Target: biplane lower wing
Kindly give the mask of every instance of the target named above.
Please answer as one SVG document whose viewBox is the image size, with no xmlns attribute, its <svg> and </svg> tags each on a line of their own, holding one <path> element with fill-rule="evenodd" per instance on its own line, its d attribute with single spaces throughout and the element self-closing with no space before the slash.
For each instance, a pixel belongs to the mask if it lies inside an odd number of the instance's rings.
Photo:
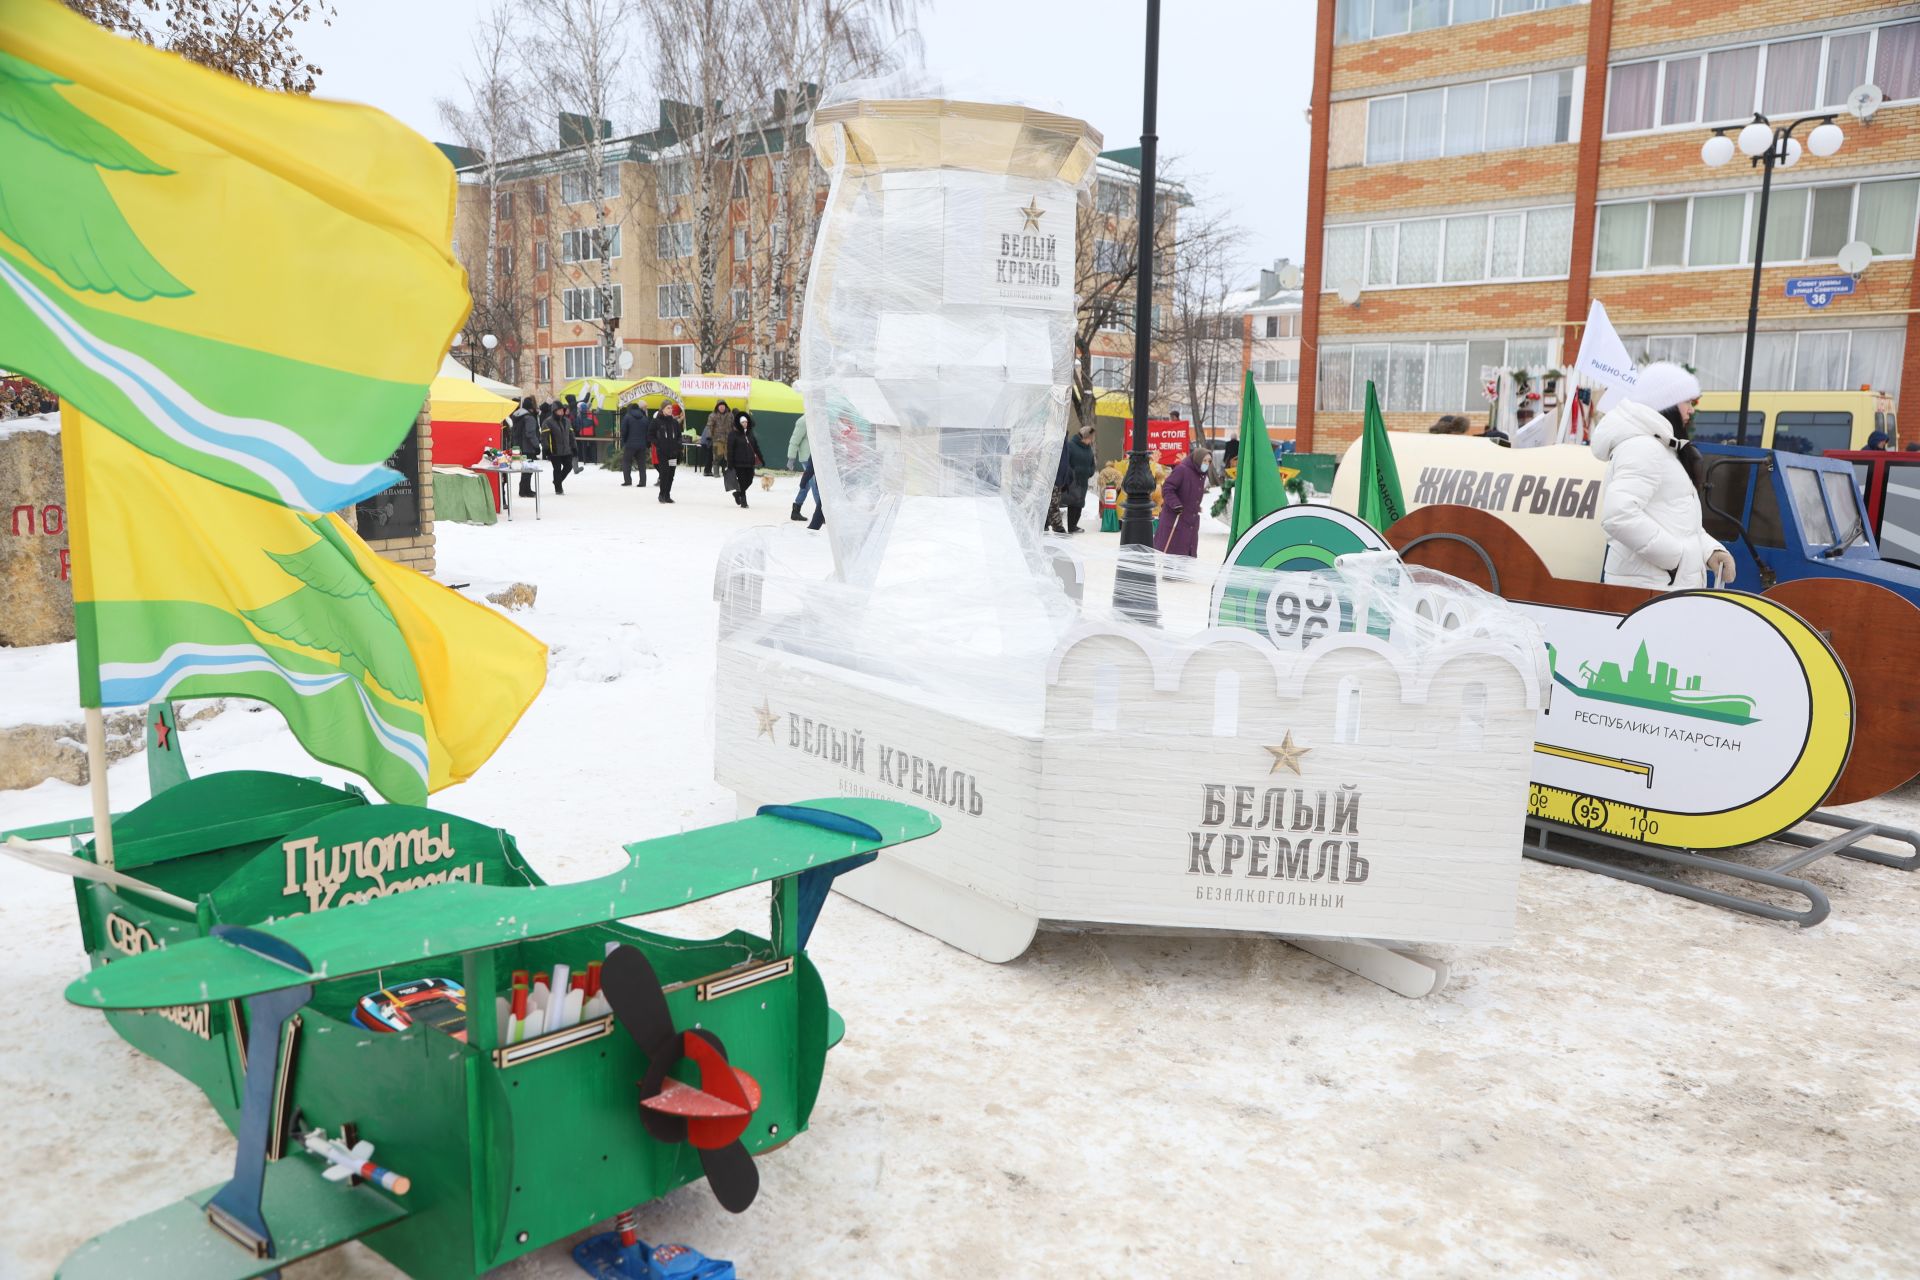
<svg viewBox="0 0 1920 1280">
<path fill-rule="evenodd" d="M 322 1164 L 302 1154 L 292 1154 L 267 1167 L 263 1208 L 275 1241 L 276 1257 L 259 1258 L 207 1224 L 206 1203 L 222 1188 L 215 1186 L 115 1227 L 76 1250 L 57 1272 L 57 1280 L 248 1280 L 389 1226 L 406 1216 L 407 1211 L 381 1192 L 365 1184 L 343 1187 L 323 1180 Z"/>
<path fill-rule="evenodd" d="M 629 867 L 593 881 L 536 887 L 500 887 L 454 883 L 258 926 L 258 931 L 288 943 L 317 964 L 309 975 L 217 938 L 188 940 L 95 970 L 68 986 L 65 997 L 75 1005 L 104 1009 L 141 1009 L 244 998 L 307 982 L 324 981 L 539 938 L 677 907 L 708 897 L 869 856 L 882 849 L 935 833 L 940 822 L 924 810 L 891 801 L 841 798 L 788 807 L 739 821 L 628 845 Z"/>
</svg>

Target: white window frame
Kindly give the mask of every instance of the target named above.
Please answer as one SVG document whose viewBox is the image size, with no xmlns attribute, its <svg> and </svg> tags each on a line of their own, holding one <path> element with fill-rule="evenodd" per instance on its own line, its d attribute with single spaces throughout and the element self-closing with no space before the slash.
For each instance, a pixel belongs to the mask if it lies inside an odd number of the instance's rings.
<svg viewBox="0 0 1920 1280">
<path fill-rule="evenodd" d="M 692 371 L 696 361 L 695 350 L 692 344 L 665 344 L 659 347 L 660 377 L 675 377 L 682 376 Z"/>
<path fill-rule="evenodd" d="M 731 318 L 737 321 L 747 318 L 749 311 L 749 291 L 745 288 L 735 288 L 730 291 L 731 311 Z"/>
<path fill-rule="evenodd" d="M 675 260 L 689 258 L 693 253 L 693 242 L 692 225 L 690 221 L 678 221 L 656 225 L 656 256 L 658 260 Z"/>
<path fill-rule="evenodd" d="M 550 328 L 549 320 L 550 310 L 549 311 L 550 298 L 543 297 L 536 300 L 536 328 Z"/>
<path fill-rule="evenodd" d="M 1737 192 L 1710 190 L 1627 200 L 1599 201 L 1597 207 L 1643 204 L 1648 206 L 1640 267 L 1600 269 L 1598 262 L 1600 243 L 1595 234 L 1592 274 L 1609 278 L 1654 273 L 1701 272 L 1751 269 L 1754 225 L 1759 195 L 1754 191 Z M 1695 266 L 1686 264 L 1690 256 L 1694 199 L 1737 194 L 1744 195 L 1740 251 L 1737 259 L 1730 263 Z M 1650 255 L 1652 230 L 1651 204 L 1681 200 L 1687 203 L 1680 265 L 1647 266 Z M 1857 238 L 1861 202 L 1860 188 L 1887 182 L 1914 181 L 1916 175 L 1904 174 L 1881 178 L 1850 181 L 1811 181 L 1774 187 L 1772 195 L 1777 198 L 1782 191 L 1807 190 L 1809 203 L 1816 188 L 1854 187 L 1847 240 Z M 1834 262 L 1835 257 L 1769 258 L 1764 265 L 1769 268 Z M 1875 255 L 1875 260 L 1908 260 L 1916 256 L 1911 249 L 1904 253 Z M 1909 238 L 1920 242 L 1920 198 L 1916 198 L 1915 235 Z M 1803 228 L 1802 252 L 1812 235 L 1812 218 L 1808 217 Z"/>
<path fill-rule="evenodd" d="M 1376 161 L 1366 158 L 1363 145 L 1363 166 L 1409 163 L 1421 163 L 1544 146 L 1579 142 L 1581 127 L 1581 109 L 1584 85 L 1584 68 L 1574 66 L 1482 80 L 1457 82 L 1431 88 L 1447 89 L 1476 86 L 1481 87 L 1481 116 L 1478 136 L 1481 144 L 1474 150 L 1449 155 L 1444 149 L 1447 130 L 1444 102 L 1440 129 L 1442 150 L 1434 156 L 1411 160 L 1405 158 L 1405 137 L 1408 113 L 1405 105 L 1410 95 L 1405 93 L 1384 95 L 1366 100 L 1368 109 L 1367 144 L 1373 140 L 1372 114 L 1377 104 L 1396 102 L 1402 103 L 1400 144 L 1395 159 Z M 1523 140 L 1518 146 L 1493 148 L 1485 147 L 1486 103 L 1493 85 L 1527 81 L 1530 119 L 1533 83 L 1540 76 L 1564 74 L 1572 76 L 1570 91 L 1571 102 L 1567 138 L 1537 144 Z"/>
<path fill-rule="evenodd" d="M 1498 0 L 1488 6 L 1493 11 L 1483 17 L 1475 17 L 1454 21 L 1452 0 L 1448 0 L 1446 20 L 1433 27 L 1420 28 L 1425 31 L 1498 20 L 1502 18 L 1586 3 L 1586 0 Z M 1412 33 L 1410 24 L 1407 31 L 1385 33 L 1377 36 L 1370 34 L 1354 39 L 1346 39 L 1341 36 L 1341 26 L 1337 10 L 1334 25 L 1334 39 L 1337 47 L 1353 46 L 1376 40 Z M 1352 5 L 1365 7 L 1368 17 L 1365 25 L 1371 33 L 1373 0 L 1351 0 Z M 1500 11 L 1508 6 L 1513 6 L 1505 12 Z"/>
<path fill-rule="evenodd" d="M 692 284 L 662 284 L 657 287 L 657 310 L 659 319 L 685 319 L 691 317 L 694 300 L 694 293 Z"/>
<path fill-rule="evenodd" d="M 597 311 L 599 291 L 597 286 L 562 289 L 563 322 L 596 322 L 603 317 Z M 623 286 L 613 284 L 610 288 L 614 319 L 623 315 Z"/>
<path fill-rule="evenodd" d="M 604 359 L 603 348 L 599 343 L 581 345 L 572 345 L 561 348 L 563 355 L 563 379 L 570 382 L 577 378 L 605 376 L 597 371 Z"/>
<path fill-rule="evenodd" d="M 537 241 L 535 245 L 535 270 L 544 271 L 548 269 L 548 245 L 543 241 Z"/>
<path fill-rule="evenodd" d="M 1465 369 L 1466 409 L 1459 409 L 1443 406 L 1405 410 L 1390 410 L 1385 407 L 1391 402 L 1392 348 L 1396 346 L 1424 346 L 1421 402 L 1424 407 L 1433 401 L 1431 373 L 1435 347 L 1468 346 L 1467 360 L 1471 361 L 1471 343 L 1485 341 L 1497 341 L 1503 344 L 1501 367 L 1511 367 L 1513 343 L 1544 343 L 1548 359 L 1542 367 L 1553 368 L 1557 339 L 1550 337 L 1487 338 L 1464 335 L 1437 340 L 1396 340 L 1391 337 L 1355 334 L 1342 336 L 1365 340 L 1324 343 L 1316 357 L 1317 361 L 1344 351 L 1348 354 L 1349 380 L 1346 408 L 1324 408 L 1325 387 L 1317 376 L 1315 396 L 1318 413 L 1360 413 L 1365 406 L 1355 400 L 1352 383 L 1354 352 L 1363 347 L 1382 347 L 1387 349 L 1386 384 L 1376 387 L 1383 412 L 1462 413 L 1472 414 L 1480 410 L 1475 400 L 1478 372 L 1470 363 Z"/>
<path fill-rule="evenodd" d="M 658 191 L 661 197 L 668 200 L 686 196 L 692 192 L 693 186 L 691 165 L 686 159 L 680 159 L 663 163 L 659 167 Z"/>
<path fill-rule="evenodd" d="M 591 202 L 590 185 L 590 176 L 586 168 L 563 171 L 561 178 L 561 203 L 571 205 Z M 621 195 L 619 165 L 611 161 L 604 161 L 602 168 L 602 199 L 615 199 Z M 575 194 L 568 195 L 570 187 Z"/>
<path fill-rule="evenodd" d="M 1814 94 L 1815 105 L 1798 114 L 1817 114 L 1833 98 L 1834 88 L 1826 84 L 1832 39 L 1865 33 L 1870 35 L 1864 64 L 1870 76 L 1877 61 L 1879 33 L 1883 28 L 1907 25 L 1915 20 L 1912 15 L 1899 19 L 1872 24 L 1856 24 L 1820 32 L 1777 37 L 1769 40 L 1707 46 L 1652 58 L 1637 58 L 1608 64 L 1608 99 L 1612 94 L 1612 76 L 1615 69 L 1657 62 L 1659 67 L 1653 96 L 1655 121 L 1649 128 L 1614 131 L 1607 128 L 1604 113 L 1601 122 L 1604 138 L 1628 138 L 1707 129 L 1744 122 L 1757 112 L 1765 98 L 1769 45 L 1817 38 L 1821 40 Z M 1703 119 L 1707 86 L 1706 59 L 1711 54 L 1727 53 L 1750 47 L 1759 49 L 1755 75 L 1754 97 L 1747 114 L 1721 119 Z M 1659 124 L 1660 105 L 1664 100 L 1668 62 L 1702 59 L 1695 99 L 1695 119 L 1670 125 Z M 1920 98 L 1886 99 L 1882 108 L 1920 102 Z M 1857 87 L 1849 85 L 1837 89 L 1842 95 Z"/>
<path fill-rule="evenodd" d="M 1573 209 L 1571 205 L 1558 204 L 1517 209 L 1468 210 L 1440 217 L 1338 223 L 1327 226 L 1323 232 L 1323 255 L 1325 246 L 1324 232 L 1358 227 L 1362 229 L 1359 277 L 1363 282 L 1372 280 L 1373 228 L 1388 226 L 1396 228 L 1395 277 L 1398 273 L 1398 229 L 1409 224 L 1434 222 L 1440 225 L 1440 238 L 1436 252 L 1437 274 L 1444 276 L 1446 260 L 1446 224 L 1450 218 L 1483 217 L 1489 219 L 1488 232 L 1483 238 L 1482 273 L 1471 280 L 1439 280 L 1415 283 L 1365 284 L 1367 290 L 1393 289 L 1461 288 L 1481 284 L 1560 280 L 1567 278 L 1568 271 L 1542 275 L 1524 275 L 1528 219 L 1537 214 Z M 1490 273 L 1495 240 L 1491 233 L 1491 218 L 1514 214 L 1522 215 L 1519 236 L 1519 264 L 1522 274 L 1495 277 Z M 1323 278 L 1323 292 L 1335 292 L 1339 282 Z M 1569 241 L 1569 270 L 1571 265 Z"/>
<path fill-rule="evenodd" d="M 550 355 L 540 354 L 537 358 L 537 381 L 544 385 L 550 383 Z"/>
<path fill-rule="evenodd" d="M 602 224 L 594 227 L 582 227 L 562 232 L 561 259 L 563 263 L 598 262 L 600 258 L 597 236 L 611 231 L 611 245 L 610 260 L 620 260 L 623 251 L 621 229 L 619 225 Z"/>
</svg>

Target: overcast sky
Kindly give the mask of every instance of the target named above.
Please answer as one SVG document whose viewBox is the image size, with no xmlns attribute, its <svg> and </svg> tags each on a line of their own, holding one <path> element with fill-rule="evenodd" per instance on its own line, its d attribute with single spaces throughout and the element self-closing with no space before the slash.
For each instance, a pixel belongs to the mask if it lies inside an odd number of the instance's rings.
<svg viewBox="0 0 1920 1280">
<path fill-rule="evenodd" d="M 1240 256 L 1248 273 L 1279 256 L 1302 259 L 1309 132 L 1304 115 L 1311 93 L 1314 7 L 1310 0 L 1174 0 L 1163 7 L 1159 121 L 1162 154 L 1177 156 L 1199 196 L 1227 206 L 1246 235 Z M 1137 145 L 1140 128 L 1145 0 L 934 0 L 920 23 L 928 70 L 974 83 L 1010 86 L 1013 93 L 1050 97 L 1103 132 L 1107 149 Z M 438 97 L 460 98 L 462 72 L 471 60 L 468 26 L 482 9 L 480 0 L 335 0 L 339 13 L 332 28 L 308 27 L 299 45 L 322 69 L 320 95 L 357 100 L 377 105 L 435 141 L 447 139 L 433 105 Z M 619 120 L 615 127 L 629 131 L 652 121 Z"/>
</svg>

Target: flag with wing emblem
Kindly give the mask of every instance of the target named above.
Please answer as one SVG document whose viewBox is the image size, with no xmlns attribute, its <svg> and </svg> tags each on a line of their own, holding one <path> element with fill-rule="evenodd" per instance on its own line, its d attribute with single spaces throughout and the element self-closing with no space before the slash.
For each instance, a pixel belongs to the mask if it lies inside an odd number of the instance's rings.
<svg viewBox="0 0 1920 1280">
<path fill-rule="evenodd" d="M 146 455 L 69 406 L 62 411 L 63 448 L 69 480 L 74 593 L 83 703 L 88 706 L 135 706 L 171 698 L 231 696 L 261 699 L 279 709 L 309 754 L 364 776 L 390 802 L 421 803 L 429 792 L 467 778 L 494 752 L 545 682 L 546 647 L 507 619 L 410 569 L 381 559 L 336 514 L 312 517 L 228 488 Z"/>
<path fill-rule="evenodd" d="M 0 0 L 0 366 L 26 374 L 136 446 L 196 474 L 302 511 L 335 511 L 376 493 L 397 478 L 384 464 L 403 438 L 468 304 L 464 273 L 449 251 L 457 185 L 450 165 L 429 142 L 373 108 L 267 92 L 105 31 L 51 0 Z"/>
</svg>

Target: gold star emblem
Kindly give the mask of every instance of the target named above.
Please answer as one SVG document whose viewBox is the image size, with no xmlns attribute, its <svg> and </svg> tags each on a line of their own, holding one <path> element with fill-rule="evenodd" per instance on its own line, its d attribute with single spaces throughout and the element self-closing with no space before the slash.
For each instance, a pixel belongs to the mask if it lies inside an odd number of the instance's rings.
<svg viewBox="0 0 1920 1280">
<path fill-rule="evenodd" d="M 1300 760 L 1313 749 L 1295 745 L 1290 729 L 1285 735 L 1281 745 L 1266 747 L 1274 759 L 1269 773 L 1276 773 L 1283 765 L 1297 775 L 1301 775 Z"/>
<path fill-rule="evenodd" d="M 763 698 L 762 707 L 754 709 L 759 725 L 759 733 L 767 737 L 771 740 L 775 740 L 773 729 L 782 717 L 778 714 L 771 711 L 769 701 Z"/>
<path fill-rule="evenodd" d="M 1030 205 L 1018 211 L 1025 217 L 1025 224 L 1023 230 L 1034 231 L 1039 231 L 1039 220 L 1046 212 L 1037 205 L 1037 198 L 1030 198 Z"/>
</svg>

